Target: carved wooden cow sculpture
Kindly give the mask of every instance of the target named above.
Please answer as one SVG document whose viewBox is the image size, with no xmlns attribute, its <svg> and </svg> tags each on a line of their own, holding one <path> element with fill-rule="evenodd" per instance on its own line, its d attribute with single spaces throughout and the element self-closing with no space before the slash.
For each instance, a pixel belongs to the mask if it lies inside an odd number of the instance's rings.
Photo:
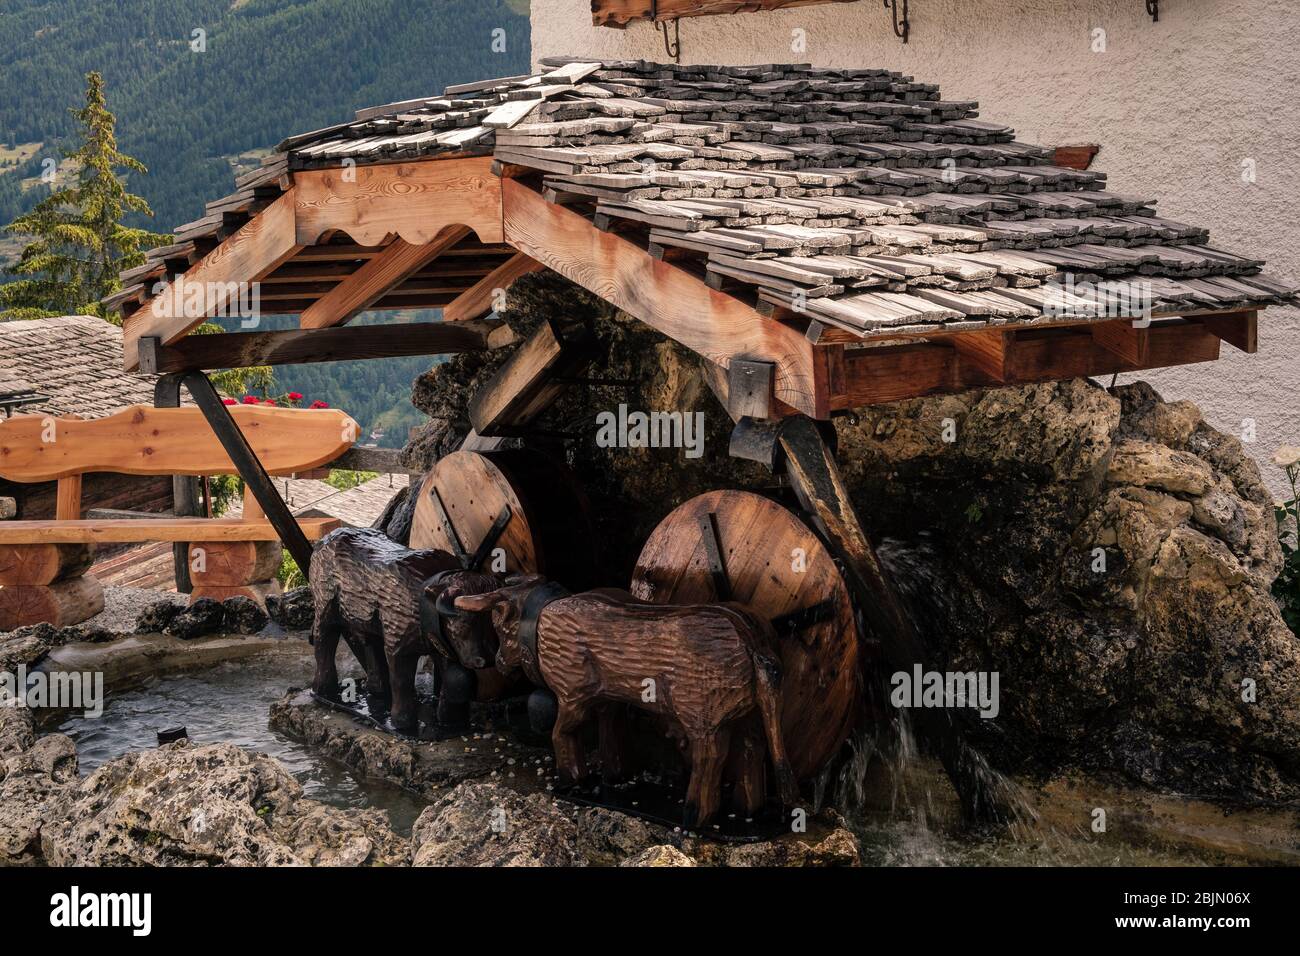
<svg viewBox="0 0 1300 956">
<path fill-rule="evenodd" d="M 309 576 L 316 610 L 312 632 L 316 666 L 313 688 L 318 695 L 333 699 L 339 694 L 335 654 L 341 634 L 367 671 L 368 692 L 384 706 L 391 705 L 392 726 L 407 731 L 417 728 L 415 678 L 419 657 L 435 652 L 468 668 L 488 668 L 497 649 L 494 631 L 474 615 L 452 614 L 422 623 L 421 599 L 452 611 L 451 598 L 498 588 L 502 580 L 493 575 L 461 570 L 458 560 L 445 550 L 409 550 L 375 529 L 349 528 L 336 530 L 324 538 L 314 554 Z"/>
<path fill-rule="evenodd" d="M 499 641 L 497 668 L 507 671 L 521 667 L 556 695 L 559 710 L 552 734 L 558 769 L 574 782 L 587 775 L 578 730 L 601 704 L 615 702 L 656 713 L 686 739 L 691 770 L 684 816 L 687 827 L 709 821 L 719 805 L 721 780 L 734 725 L 758 709 L 783 802 L 791 806 L 799 797 L 782 739 L 778 664 L 771 625 L 736 604 L 665 606 L 642 603 L 621 591 L 601 590 L 570 596 L 535 577 L 495 591 L 455 598 L 455 607 L 473 611 L 491 610 Z"/>
</svg>

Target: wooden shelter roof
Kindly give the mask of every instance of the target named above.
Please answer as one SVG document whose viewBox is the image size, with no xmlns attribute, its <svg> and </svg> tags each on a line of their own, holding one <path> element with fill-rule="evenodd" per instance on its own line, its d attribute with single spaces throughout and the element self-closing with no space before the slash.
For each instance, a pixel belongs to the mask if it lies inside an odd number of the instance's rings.
<svg viewBox="0 0 1300 956">
<path fill-rule="evenodd" d="M 806 65 L 712 66 L 550 59 L 544 73 L 449 87 L 442 95 L 363 110 L 350 122 L 285 139 L 260 169 L 239 178 L 236 193 L 210 204 L 204 218 L 177 228 L 175 245 L 153 251 L 145 265 L 123 274 L 124 289 L 108 303 L 127 314 L 127 366 L 140 336 L 161 331 L 164 346 L 186 334 L 183 323 L 146 314 L 153 283 L 179 272 L 196 279 L 232 276 L 262 283 L 262 312 L 301 313 L 303 329 L 337 325 L 366 308 L 442 307 L 453 322 L 490 313 L 490 291 L 541 265 L 557 270 L 725 367 L 734 356 L 777 363 L 776 398 L 813 414 L 910 393 L 904 388 L 855 391 L 842 346 L 946 342 L 965 357 L 966 371 L 924 363 L 925 391 L 966 384 L 1107 371 L 1097 354 L 1065 367 L 1032 359 L 1017 372 L 1008 365 L 1014 332 L 1099 325 L 1084 337 L 1131 369 L 1215 358 L 1220 337 L 1254 350 L 1254 310 L 1293 299 L 1297 287 L 1262 275 L 1262 261 L 1213 246 L 1207 229 L 1158 216 L 1155 198 L 1110 192 L 1103 173 L 1055 166 L 1049 149 L 1016 141 L 1012 128 L 980 119 L 976 102 L 943 99 L 937 87 L 888 70 L 819 69 Z M 1081 283 L 1142 283 L 1156 316 L 1229 315 L 1176 336 L 1119 326 Z"/>
</svg>

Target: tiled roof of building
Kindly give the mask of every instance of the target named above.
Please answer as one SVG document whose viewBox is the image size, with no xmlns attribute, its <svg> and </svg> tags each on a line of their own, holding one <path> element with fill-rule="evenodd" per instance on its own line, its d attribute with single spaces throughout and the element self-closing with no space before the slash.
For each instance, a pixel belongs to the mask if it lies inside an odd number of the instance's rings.
<svg viewBox="0 0 1300 956">
<path fill-rule="evenodd" d="M 295 513 L 305 517 L 317 516 L 338 518 L 348 527 L 370 527 L 383 512 L 389 501 L 409 483 L 409 476 L 402 474 L 378 475 L 364 483 L 319 499 L 306 508 L 295 509 Z"/>
<path fill-rule="evenodd" d="M 41 401 L 23 406 L 19 411 L 26 414 L 76 415 L 85 418 L 99 418 L 132 403 L 152 404 L 155 376 L 123 372 L 121 365 L 123 342 L 121 328 L 91 315 L 62 317 L 0 323 L 0 392 L 32 391 L 43 397 Z"/>
<path fill-rule="evenodd" d="M 1083 290 L 1060 291 L 1067 273 L 1075 283 L 1126 280 L 1149 283 L 1149 305 L 1159 314 L 1254 308 L 1291 300 L 1296 288 L 1261 275 L 1262 261 L 1213 246 L 1207 229 L 1158 216 L 1155 197 L 1109 192 L 1104 173 L 1053 166 L 1053 150 L 1016 141 L 1011 127 L 979 119 L 977 102 L 942 98 L 938 87 L 886 69 L 820 69 L 807 65 L 718 66 L 550 59 L 546 73 L 451 86 L 443 94 L 359 111 L 354 121 L 285 139 L 261 169 L 239 178 L 237 193 L 209 205 L 207 217 L 178 228 L 178 242 L 123 279 L 140 283 L 193 241 L 218 234 L 230 213 L 248 213 L 280 190 L 286 172 L 305 168 L 483 155 L 543 173 L 545 198 L 581 210 L 599 225 L 638 239 L 654 254 L 692 263 L 713 287 L 753 297 L 761 308 L 789 307 L 862 337 L 1094 317 L 1096 307 Z"/>
</svg>

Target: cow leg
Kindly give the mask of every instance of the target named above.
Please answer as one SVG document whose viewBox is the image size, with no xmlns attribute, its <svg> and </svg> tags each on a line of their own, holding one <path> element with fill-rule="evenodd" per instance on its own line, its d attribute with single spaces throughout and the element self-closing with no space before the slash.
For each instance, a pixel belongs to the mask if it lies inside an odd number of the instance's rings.
<svg viewBox="0 0 1300 956">
<path fill-rule="evenodd" d="M 735 768 L 735 783 L 733 791 L 733 803 L 736 810 L 751 818 L 762 809 L 766 801 L 766 754 L 761 734 L 756 729 L 746 729 L 737 745 L 733 746 L 731 765 Z"/>
<path fill-rule="evenodd" d="M 626 769 L 624 763 L 626 748 L 626 714 L 621 704 L 611 703 L 601 706 L 598 712 L 599 747 L 602 781 L 608 784 L 616 783 L 624 778 Z"/>
<path fill-rule="evenodd" d="M 391 710 L 392 690 L 389 678 L 389 668 L 383 644 L 382 634 L 368 634 L 364 642 L 362 659 L 366 672 L 368 706 L 374 716 L 386 715 Z"/>
<path fill-rule="evenodd" d="M 552 730 L 552 742 L 556 757 L 556 765 L 562 782 L 576 784 L 581 782 L 587 775 L 585 757 L 578 733 L 589 715 L 591 704 L 587 702 L 576 703 L 560 700 L 555 726 Z"/>
<path fill-rule="evenodd" d="M 390 719 L 394 729 L 403 732 L 412 733 L 418 730 L 418 721 L 415 684 L 420 652 L 416 649 L 408 649 L 405 645 L 413 642 L 402 641 L 402 647 L 390 656 L 388 661 L 392 703 Z"/>
<path fill-rule="evenodd" d="M 339 685 L 336 658 L 337 647 L 342 630 L 341 621 L 336 598 L 319 601 L 315 608 L 312 630 L 315 660 L 315 672 L 313 680 L 313 691 L 321 697 L 334 700 L 339 698 Z"/>
<path fill-rule="evenodd" d="M 729 728 L 719 728 L 710 733 L 692 737 L 690 741 L 691 770 L 683 817 L 684 825 L 689 829 L 707 824 L 719 807 L 722 771 L 726 762 Z"/>
</svg>

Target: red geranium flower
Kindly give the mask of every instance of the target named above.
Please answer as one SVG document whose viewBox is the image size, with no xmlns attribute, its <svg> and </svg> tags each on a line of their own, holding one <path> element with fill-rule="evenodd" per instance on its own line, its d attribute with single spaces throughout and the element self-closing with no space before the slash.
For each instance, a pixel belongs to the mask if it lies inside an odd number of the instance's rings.
<svg viewBox="0 0 1300 956">
<path fill-rule="evenodd" d="M 224 405 L 230 406 L 238 404 L 234 398 L 227 397 L 222 399 Z"/>
<path fill-rule="evenodd" d="M 257 396 L 247 395 L 242 398 L 242 404 L 250 405 L 259 404 L 261 401 Z"/>
<path fill-rule="evenodd" d="M 300 393 L 294 392 L 290 392 L 287 394 L 287 398 L 292 401 L 296 401 L 301 400 L 304 396 Z"/>
<path fill-rule="evenodd" d="M 315 400 L 308 408 L 315 409 L 324 409 L 329 408 L 328 403 L 319 400 Z"/>
</svg>

